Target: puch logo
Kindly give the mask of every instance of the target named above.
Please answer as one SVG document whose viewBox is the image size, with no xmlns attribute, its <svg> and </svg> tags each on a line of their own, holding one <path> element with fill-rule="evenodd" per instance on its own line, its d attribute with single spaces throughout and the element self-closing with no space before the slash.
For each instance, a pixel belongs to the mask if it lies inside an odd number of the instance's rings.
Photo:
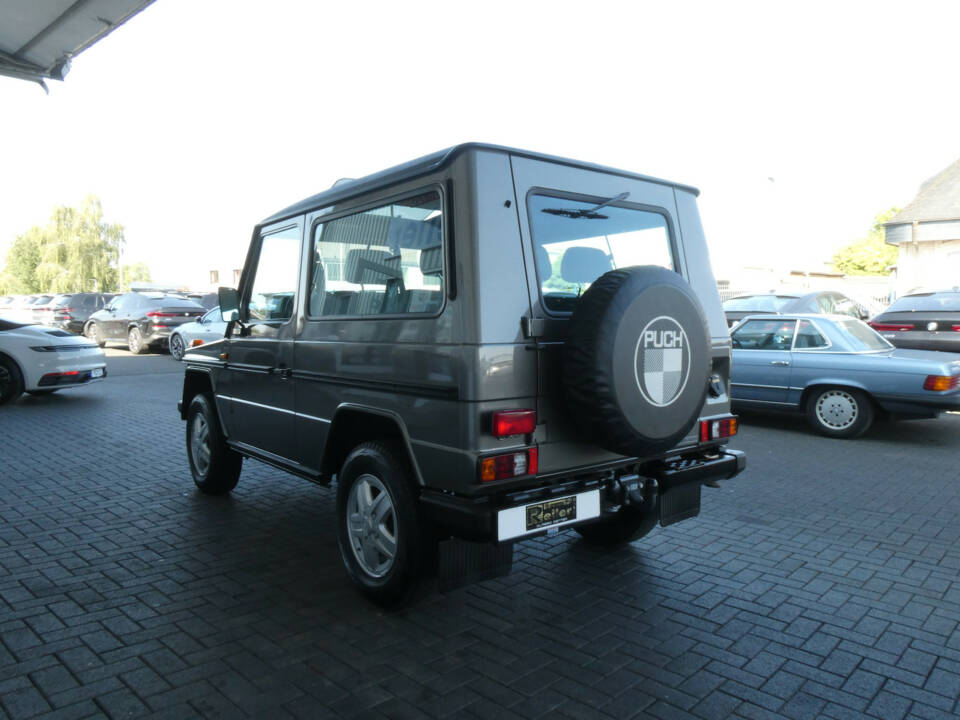
<svg viewBox="0 0 960 720">
<path fill-rule="evenodd" d="M 690 353 L 688 339 L 685 332 L 676 320 L 668 316 L 660 316 L 650 321 L 640 334 L 636 349 L 634 363 L 636 382 L 644 398 L 653 405 L 660 407 L 670 406 L 680 396 L 688 379 L 690 367 Z"/>
</svg>

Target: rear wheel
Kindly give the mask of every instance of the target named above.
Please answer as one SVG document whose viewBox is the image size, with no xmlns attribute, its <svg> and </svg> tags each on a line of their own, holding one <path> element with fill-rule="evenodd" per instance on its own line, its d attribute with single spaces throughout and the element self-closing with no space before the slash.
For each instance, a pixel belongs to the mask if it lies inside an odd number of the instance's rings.
<svg viewBox="0 0 960 720">
<path fill-rule="evenodd" d="M 17 399 L 23 392 L 23 378 L 18 366 L 9 358 L 0 355 L 0 405 L 10 403 Z"/>
<path fill-rule="evenodd" d="M 658 514 L 656 508 L 644 511 L 627 506 L 623 506 L 617 512 L 594 523 L 578 526 L 574 529 L 586 540 L 595 544 L 607 547 L 614 547 L 626 544 L 642 538 L 654 528 L 658 520 Z"/>
<path fill-rule="evenodd" d="M 134 326 L 128 330 L 128 347 L 130 352 L 134 354 L 141 354 L 146 351 L 147 347 L 143 340 L 142 333 L 138 327 Z"/>
<path fill-rule="evenodd" d="M 415 501 L 411 488 L 412 480 L 409 466 L 401 450 L 384 442 L 369 442 L 360 445 L 351 452 L 338 475 L 337 505 L 338 519 L 338 536 L 341 558 L 350 577 L 360 590 L 375 603 L 384 606 L 396 605 L 410 596 L 418 584 L 429 549 L 430 538 L 419 518 Z"/>
<path fill-rule="evenodd" d="M 104 348 L 106 341 L 99 326 L 96 322 L 93 322 L 88 324 L 84 331 L 84 335 L 95 342 L 99 347 Z"/>
<path fill-rule="evenodd" d="M 861 435 L 871 426 L 875 414 L 872 402 L 864 392 L 852 388 L 831 387 L 818 390 L 810 397 L 807 406 L 808 419 L 813 427 L 824 435 L 837 438 L 853 438 Z"/>
<path fill-rule="evenodd" d="M 202 493 L 214 495 L 229 493 L 237 484 L 242 466 L 242 457 L 228 446 L 222 432 L 212 396 L 208 394 L 199 394 L 194 397 L 189 406 L 186 431 L 186 442 L 188 459 L 195 484 Z"/>
<path fill-rule="evenodd" d="M 169 348 L 171 356 L 178 361 L 182 360 L 185 350 L 184 342 L 181 336 L 175 334 L 171 336 L 169 343 Z"/>
</svg>

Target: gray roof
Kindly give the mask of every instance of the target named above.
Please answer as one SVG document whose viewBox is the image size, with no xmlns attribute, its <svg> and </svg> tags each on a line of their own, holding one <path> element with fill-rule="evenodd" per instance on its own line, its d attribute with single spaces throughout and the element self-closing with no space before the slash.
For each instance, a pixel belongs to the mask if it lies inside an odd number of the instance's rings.
<svg viewBox="0 0 960 720">
<path fill-rule="evenodd" d="M 915 198 L 884 225 L 889 226 L 917 222 L 955 220 L 960 220 L 960 158 L 941 172 L 924 182 Z"/>
<path fill-rule="evenodd" d="M 355 180 L 349 179 L 340 180 L 329 189 L 281 210 L 262 221 L 262 226 L 327 206 L 378 188 L 396 184 L 434 171 L 446 166 L 463 152 L 474 149 L 502 152 L 517 156 L 541 160 L 643 180 L 682 189 L 697 195 L 699 191 L 693 187 L 614 168 L 512 148 L 482 143 L 463 143 Z"/>
<path fill-rule="evenodd" d="M 4 0 L 0 8 L 0 75 L 39 82 L 45 89 L 44 79 L 63 80 L 69 70 L 71 59 L 151 4 L 154 0 Z"/>
</svg>

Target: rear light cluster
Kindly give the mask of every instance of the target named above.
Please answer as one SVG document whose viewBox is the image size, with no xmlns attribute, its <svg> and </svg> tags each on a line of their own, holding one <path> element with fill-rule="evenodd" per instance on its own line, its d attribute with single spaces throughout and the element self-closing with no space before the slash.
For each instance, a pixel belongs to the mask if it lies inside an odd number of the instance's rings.
<svg viewBox="0 0 960 720">
<path fill-rule="evenodd" d="M 481 459 L 479 469 L 481 482 L 487 482 L 531 475 L 535 475 L 538 470 L 538 449 L 534 447 L 522 450 Z"/>
<path fill-rule="evenodd" d="M 928 375 L 924 381 L 923 388 L 929 391 L 946 391 L 956 389 L 960 383 L 960 375 L 943 376 L 935 375 Z"/>
<path fill-rule="evenodd" d="M 40 386 L 50 386 L 73 382 L 78 379 L 79 379 L 80 371 L 66 371 L 64 372 L 60 372 L 50 373 L 43 375 L 38 384 Z"/>
<path fill-rule="evenodd" d="M 874 329 L 881 332 L 898 332 L 907 331 L 915 329 L 915 325 L 908 323 L 885 323 L 869 322 L 868 324 Z"/>
<path fill-rule="evenodd" d="M 738 420 L 735 416 L 717 419 L 703 420 L 700 423 L 700 442 L 706 442 L 723 438 L 731 437 L 737 434 L 738 428 Z"/>
</svg>

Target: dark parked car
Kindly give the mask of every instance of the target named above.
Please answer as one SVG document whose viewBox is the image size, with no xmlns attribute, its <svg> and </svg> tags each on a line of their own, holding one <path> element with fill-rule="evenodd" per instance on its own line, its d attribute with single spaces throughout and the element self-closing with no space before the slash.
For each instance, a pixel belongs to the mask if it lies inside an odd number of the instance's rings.
<svg viewBox="0 0 960 720">
<path fill-rule="evenodd" d="M 47 305 L 37 311 L 37 320 L 42 324 L 51 325 L 76 334 L 81 334 L 88 319 L 95 312 L 103 308 L 114 296 L 113 294 L 95 293 L 75 293 L 55 296 Z"/>
<path fill-rule="evenodd" d="M 916 293 L 901 297 L 869 322 L 872 327 L 896 347 L 960 353 L 960 287 L 948 290 Z"/>
<path fill-rule="evenodd" d="M 130 292 L 114 297 L 106 307 L 92 314 L 84 329 L 84 335 L 94 340 L 102 347 L 109 342 L 125 342 L 132 353 L 142 353 L 153 347 L 166 347 L 172 330 L 183 323 L 191 322 L 204 314 L 204 308 L 195 302 L 181 297 L 159 293 Z"/>
<path fill-rule="evenodd" d="M 818 314 L 832 314 L 847 315 L 864 321 L 872 314 L 864 304 L 838 292 L 832 291 L 819 291 L 805 294 L 787 293 L 776 293 L 745 295 L 728 299 L 723 304 L 728 327 L 731 327 L 748 315 L 763 314 L 807 313 Z"/>
</svg>

